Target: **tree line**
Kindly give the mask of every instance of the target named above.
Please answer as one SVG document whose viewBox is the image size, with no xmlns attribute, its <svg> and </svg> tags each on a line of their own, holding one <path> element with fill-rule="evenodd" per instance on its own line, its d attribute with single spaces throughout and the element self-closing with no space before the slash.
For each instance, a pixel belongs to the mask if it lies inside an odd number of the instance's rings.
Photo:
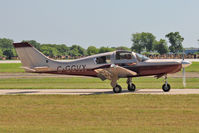
<svg viewBox="0 0 199 133">
<path fill-rule="evenodd" d="M 90 46 L 86 49 L 85 49 L 79 45 L 76 45 L 68 46 L 64 44 L 41 44 L 38 42 L 34 40 L 23 40 L 23 42 L 27 42 L 34 46 L 37 49 L 47 56 L 51 58 L 60 58 L 64 56 L 64 57 L 71 58 L 77 58 L 85 56 L 87 56 L 95 54 L 109 52 L 117 50 L 131 50 L 130 48 L 122 46 L 118 47 L 111 47 L 111 48 L 102 46 L 104 47 L 97 48 L 94 46 Z M 12 57 L 16 57 L 17 55 L 17 54 L 13 46 L 13 41 L 12 39 L 4 38 L 0 38 L 0 59 L 4 58 L 8 59 L 12 59 Z"/>
<path fill-rule="evenodd" d="M 153 52 L 161 54 L 159 55 L 166 54 L 169 52 L 176 54 L 180 52 L 183 52 L 183 48 L 182 43 L 184 39 L 179 33 L 180 32 L 171 32 L 165 35 L 165 37 L 169 40 L 170 46 L 168 46 L 167 41 L 163 39 L 157 40 L 156 41 L 156 37 L 151 33 L 143 32 L 142 33 L 138 33 L 132 34 L 132 41 L 133 43 L 131 48 L 133 52 L 134 51 L 140 53 L 144 52 L 148 52 L 152 53 Z"/>
<path fill-rule="evenodd" d="M 105 47 L 105 46 L 98 48 L 94 46 L 90 46 L 86 49 L 85 49 L 79 45 L 76 45 L 68 46 L 64 44 L 41 44 L 38 42 L 34 40 L 24 40 L 24 41 L 29 43 L 39 50 L 44 54 L 52 58 L 60 58 L 63 56 L 71 58 L 76 58 L 84 56 L 87 56 L 100 53 L 109 52 L 117 50 L 126 50 L 133 51 L 139 53 L 149 53 L 166 54 L 169 52 L 175 53 L 182 52 L 183 48 L 182 43 L 184 39 L 179 33 L 180 32 L 172 32 L 164 36 L 169 39 L 170 46 L 168 46 L 167 41 L 163 39 L 157 40 L 156 41 L 156 37 L 151 33 L 143 32 L 142 33 L 138 33 L 132 34 L 132 47 L 130 48 L 124 46 L 116 47 Z M 4 38 L 0 38 L 0 58 L 3 58 L 10 59 L 17 56 L 16 52 L 12 44 L 13 40 L 12 39 Z"/>
</svg>

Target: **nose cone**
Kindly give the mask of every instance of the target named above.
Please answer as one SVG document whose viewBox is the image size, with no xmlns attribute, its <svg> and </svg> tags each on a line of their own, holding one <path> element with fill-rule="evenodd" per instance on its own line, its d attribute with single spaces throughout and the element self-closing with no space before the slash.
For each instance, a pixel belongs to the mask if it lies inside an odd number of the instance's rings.
<svg viewBox="0 0 199 133">
<path fill-rule="evenodd" d="M 190 66 L 192 63 L 188 61 L 183 60 L 181 63 L 183 68 Z"/>
</svg>

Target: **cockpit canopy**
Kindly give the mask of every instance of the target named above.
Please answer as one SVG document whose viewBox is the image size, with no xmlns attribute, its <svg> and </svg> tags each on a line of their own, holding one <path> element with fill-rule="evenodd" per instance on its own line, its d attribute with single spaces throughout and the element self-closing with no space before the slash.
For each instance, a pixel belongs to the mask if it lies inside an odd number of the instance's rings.
<svg viewBox="0 0 199 133">
<path fill-rule="evenodd" d="M 136 53 L 128 51 L 115 51 L 117 52 L 103 54 L 100 56 L 95 57 L 94 60 L 96 64 L 104 64 L 117 63 L 115 64 L 120 63 L 118 64 L 122 63 L 126 63 L 139 62 L 143 62 L 149 59 L 149 58 L 143 55 Z"/>
<path fill-rule="evenodd" d="M 117 51 L 116 54 L 116 60 L 123 60 L 124 59 L 128 60 L 135 59 L 133 55 L 132 56 L 132 52 L 126 51 Z"/>
<path fill-rule="evenodd" d="M 149 59 L 149 58 L 143 55 L 137 53 L 126 51 L 116 51 L 116 55 L 115 59 L 118 60 L 125 60 L 123 59 L 130 60 L 137 59 L 137 61 L 142 62 L 143 62 Z"/>
</svg>

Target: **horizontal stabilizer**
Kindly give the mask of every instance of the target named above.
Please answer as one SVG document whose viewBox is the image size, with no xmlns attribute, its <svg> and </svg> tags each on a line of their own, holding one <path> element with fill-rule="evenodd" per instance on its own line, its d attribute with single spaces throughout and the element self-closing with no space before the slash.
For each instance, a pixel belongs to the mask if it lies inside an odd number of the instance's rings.
<svg viewBox="0 0 199 133">
<path fill-rule="evenodd" d="M 26 67 L 20 67 L 22 68 L 29 72 L 42 72 L 49 71 L 49 67 L 45 66 L 41 67 L 36 67 L 32 68 Z"/>
<path fill-rule="evenodd" d="M 25 69 L 26 72 L 35 72 L 37 71 L 28 67 L 20 67 L 24 69 Z"/>
<path fill-rule="evenodd" d="M 43 66 L 41 67 L 36 67 L 32 68 L 37 71 L 35 72 L 42 72 L 49 71 L 49 67 L 47 66 Z"/>
</svg>

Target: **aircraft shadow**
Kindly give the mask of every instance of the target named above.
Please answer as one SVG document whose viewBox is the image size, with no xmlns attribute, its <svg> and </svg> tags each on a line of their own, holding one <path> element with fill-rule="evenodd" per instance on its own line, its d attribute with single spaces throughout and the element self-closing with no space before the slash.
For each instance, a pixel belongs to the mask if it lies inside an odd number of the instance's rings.
<svg viewBox="0 0 199 133">
<path fill-rule="evenodd" d="M 108 91 L 104 92 L 93 92 L 88 95 L 94 95 L 97 94 L 95 95 L 100 94 L 157 94 L 166 93 L 162 91 L 153 90 L 155 91 L 152 90 L 148 91 L 143 91 L 143 88 L 141 92 L 139 89 L 134 92 L 131 92 L 127 90 L 124 90 L 120 93 L 115 93 L 112 91 L 110 91 L 106 92 Z"/>
<path fill-rule="evenodd" d="M 9 92 L 5 94 L 7 95 L 11 95 L 14 94 L 12 95 L 17 94 L 32 94 L 40 92 L 38 91 L 22 91 L 20 92 Z"/>
</svg>

